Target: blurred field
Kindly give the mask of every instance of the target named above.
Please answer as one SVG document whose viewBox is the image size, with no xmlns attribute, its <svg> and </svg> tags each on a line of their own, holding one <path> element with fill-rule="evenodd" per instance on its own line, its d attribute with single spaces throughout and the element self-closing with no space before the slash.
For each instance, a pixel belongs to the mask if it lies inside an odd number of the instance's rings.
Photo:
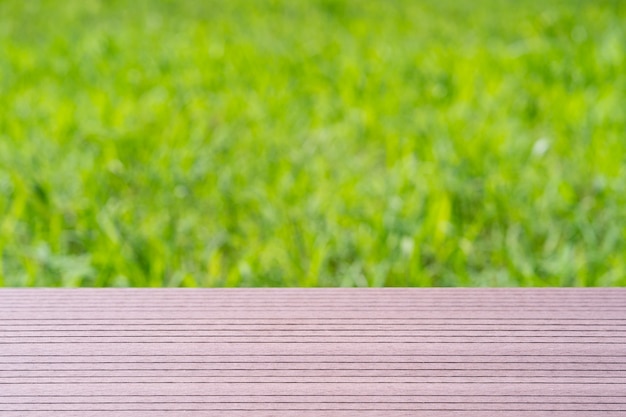
<svg viewBox="0 0 626 417">
<path fill-rule="evenodd" d="M 210 0 L 46 1 L 0 0 L 0 285 L 126 286 L 385 285 L 626 285 L 626 1 L 455 1 Z"/>
</svg>

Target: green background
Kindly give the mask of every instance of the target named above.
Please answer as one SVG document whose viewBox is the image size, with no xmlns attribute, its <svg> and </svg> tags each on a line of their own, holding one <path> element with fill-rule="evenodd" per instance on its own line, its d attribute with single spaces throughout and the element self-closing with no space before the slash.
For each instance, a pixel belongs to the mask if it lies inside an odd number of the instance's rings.
<svg viewBox="0 0 626 417">
<path fill-rule="evenodd" d="M 569 285 L 626 285 L 626 1 L 420 1 L 210 0 L 186 1 L 0 0 L 0 285 L 99 286 L 196 286 Z"/>
</svg>

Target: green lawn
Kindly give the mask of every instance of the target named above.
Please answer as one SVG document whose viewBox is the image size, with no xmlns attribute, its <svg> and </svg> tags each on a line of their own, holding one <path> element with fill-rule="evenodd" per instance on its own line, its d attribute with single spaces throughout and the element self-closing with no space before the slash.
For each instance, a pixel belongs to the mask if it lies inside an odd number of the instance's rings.
<svg viewBox="0 0 626 417">
<path fill-rule="evenodd" d="M 626 285 L 626 1 L 307 0 L 117 0 L 0 0 L 0 285 L 101 286 L 358 286 L 409 285 L 432 286 Z"/>
</svg>

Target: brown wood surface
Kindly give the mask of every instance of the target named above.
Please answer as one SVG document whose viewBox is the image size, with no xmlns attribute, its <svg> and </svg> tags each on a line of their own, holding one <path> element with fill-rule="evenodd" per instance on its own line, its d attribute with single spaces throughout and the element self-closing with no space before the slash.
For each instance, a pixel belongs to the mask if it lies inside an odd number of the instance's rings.
<svg viewBox="0 0 626 417">
<path fill-rule="evenodd" d="M 359 416 L 626 416 L 626 289 L 536 289 L 15 289 L 0 289 L 0 416 L 226 416 L 333 416 L 346 417 Z"/>
</svg>

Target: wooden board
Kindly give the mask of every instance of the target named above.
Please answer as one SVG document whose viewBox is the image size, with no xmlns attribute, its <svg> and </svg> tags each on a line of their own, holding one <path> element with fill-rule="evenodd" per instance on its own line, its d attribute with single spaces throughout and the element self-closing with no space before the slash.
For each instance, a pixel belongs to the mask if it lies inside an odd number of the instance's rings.
<svg viewBox="0 0 626 417">
<path fill-rule="evenodd" d="M 2 289 L 0 297 L 0 416 L 227 416 L 345 416 L 525 416 L 626 416 L 626 289 L 189 289 Z"/>
</svg>

